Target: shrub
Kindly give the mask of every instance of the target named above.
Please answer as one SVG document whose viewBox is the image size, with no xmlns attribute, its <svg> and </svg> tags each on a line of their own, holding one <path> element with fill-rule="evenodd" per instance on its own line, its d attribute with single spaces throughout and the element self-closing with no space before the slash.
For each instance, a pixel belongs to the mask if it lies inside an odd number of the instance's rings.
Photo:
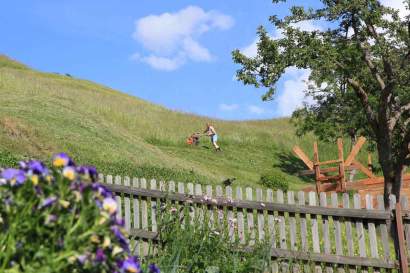
<svg viewBox="0 0 410 273">
<path fill-rule="evenodd" d="M 159 221 L 159 235 L 160 243 L 157 248 L 157 253 L 152 259 L 157 264 L 166 272 L 185 273 L 183 272 L 200 273 L 253 273 L 266 272 L 270 265 L 271 260 L 270 253 L 271 245 L 269 239 L 264 243 L 256 242 L 253 246 L 253 251 L 244 252 L 244 245 L 240 244 L 239 239 L 232 241 L 229 236 L 229 231 L 216 223 L 212 226 L 207 224 L 211 219 L 206 211 L 203 215 L 195 213 L 193 218 L 189 217 L 188 211 L 194 212 L 194 208 L 188 205 L 177 207 L 171 207 L 171 205 L 166 205 L 161 208 L 161 218 Z M 236 219 L 226 219 L 230 225 L 236 225 Z M 213 214 L 219 215 L 216 209 Z M 186 225 L 180 225 L 183 221 Z M 222 220 L 219 216 L 217 220 Z"/>
<path fill-rule="evenodd" d="M 262 175 L 261 176 L 259 183 L 264 186 L 272 189 L 277 190 L 279 189 L 283 191 L 287 191 L 289 188 L 289 184 L 287 180 L 287 177 L 281 172 L 273 170 L 269 172 Z"/>
<path fill-rule="evenodd" d="M 127 237 L 123 227 L 123 221 L 116 216 L 117 206 L 112 194 L 100 184 L 96 183 L 97 173 L 94 167 L 76 166 L 66 154 L 58 154 L 53 159 L 53 167 L 49 169 L 40 161 L 21 162 L 18 169 L 9 168 L 1 170 L 0 183 L 0 272 L 128 272 L 142 272 L 138 258 L 131 255 Z"/>
</svg>

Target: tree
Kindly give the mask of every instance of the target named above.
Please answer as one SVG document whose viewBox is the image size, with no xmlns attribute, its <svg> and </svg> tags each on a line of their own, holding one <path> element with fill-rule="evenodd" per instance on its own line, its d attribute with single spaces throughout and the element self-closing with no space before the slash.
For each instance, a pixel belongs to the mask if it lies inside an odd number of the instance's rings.
<svg viewBox="0 0 410 273">
<path fill-rule="evenodd" d="M 238 50 L 233 51 L 233 60 L 242 66 L 237 72 L 237 77 L 245 84 L 268 88 L 264 99 L 271 99 L 276 91 L 276 84 L 288 67 L 310 69 L 309 86 L 306 91 L 316 98 L 314 112 L 306 108 L 304 114 L 309 118 L 325 117 L 331 110 L 347 117 L 333 120 L 340 130 L 347 130 L 342 123 L 347 120 L 349 125 L 356 130 L 367 133 L 375 143 L 385 183 L 384 197 L 385 205 L 389 207 L 389 194 L 394 193 L 399 201 L 403 170 L 409 165 L 410 121 L 410 26 L 409 17 L 399 18 L 398 11 L 384 6 L 377 0 L 321 0 L 322 7 L 316 9 L 293 6 L 290 10 L 290 15 L 283 18 L 271 15 L 270 22 L 283 33 L 283 37 L 272 39 L 263 26 L 258 29 L 259 40 L 256 57 L 247 57 Z M 315 21 L 327 26 L 325 30 L 304 31 L 297 27 L 298 22 Z M 409 10 L 410 0 L 405 0 L 404 4 Z M 274 4 L 287 0 L 273 0 Z"/>
</svg>

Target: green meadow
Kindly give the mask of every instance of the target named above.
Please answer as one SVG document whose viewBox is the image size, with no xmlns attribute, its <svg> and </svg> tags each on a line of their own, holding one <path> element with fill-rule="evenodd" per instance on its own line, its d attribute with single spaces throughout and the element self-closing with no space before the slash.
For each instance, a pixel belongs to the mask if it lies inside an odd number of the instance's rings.
<svg viewBox="0 0 410 273">
<path fill-rule="evenodd" d="M 293 126 L 288 119 L 280 119 L 249 121 L 224 121 L 171 110 L 92 82 L 54 73 L 43 73 L 30 68 L 5 56 L 0 56 L 0 166 L 14 165 L 18 160 L 32 158 L 47 160 L 54 153 L 63 151 L 72 156 L 77 163 L 95 165 L 101 173 L 114 174 L 207 184 L 217 184 L 228 178 L 236 178 L 235 184 L 245 186 L 256 186 L 262 173 L 271 172 L 278 174 L 289 182 L 290 189 L 299 189 L 313 182 L 308 178 L 300 178 L 295 174 L 306 167 L 292 153 L 292 147 L 297 144 L 311 156 L 314 138 L 311 134 L 301 138 L 297 137 Z M 193 147 L 186 144 L 186 139 L 191 133 L 204 130 L 205 122 L 213 123 L 219 135 L 219 143 L 224 152 L 218 153 L 212 149 L 209 139 L 205 137 L 201 138 L 200 145 Z M 319 143 L 321 160 L 333 159 L 338 155 L 335 144 Z M 345 145 L 346 152 L 351 146 Z"/>
</svg>

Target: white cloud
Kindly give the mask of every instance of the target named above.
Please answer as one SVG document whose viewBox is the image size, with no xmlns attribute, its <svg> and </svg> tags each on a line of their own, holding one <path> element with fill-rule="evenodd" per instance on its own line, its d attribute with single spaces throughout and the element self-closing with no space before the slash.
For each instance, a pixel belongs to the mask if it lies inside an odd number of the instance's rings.
<svg viewBox="0 0 410 273">
<path fill-rule="evenodd" d="M 254 105 L 250 105 L 249 107 L 248 105 L 248 110 L 250 113 L 259 115 L 263 114 L 267 112 L 264 108 Z"/>
<path fill-rule="evenodd" d="M 233 111 L 239 109 L 239 105 L 237 104 L 227 104 L 223 103 L 219 105 L 219 109 L 222 111 Z"/>
<path fill-rule="evenodd" d="M 198 39 L 201 35 L 214 29 L 222 30 L 226 30 L 232 27 L 234 23 L 233 18 L 217 11 L 205 11 L 201 8 L 196 6 L 189 6 L 174 13 L 165 13 L 158 15 L 151 15 L 141 18 L 135 22 L 135 30 L 132 36 L 135 40 L 142 44 L 145 49 L 150 52 L 150 56 L 139 58 L 142 61 L 144 61 L 156 69 L 173 70 L 178 68 L 189 60 L 200 62 L 204 61 L 208 62 L 212 60 L 212 55 L 209 50 L 198 42 Z M 148 57 L 151 61 L 144 60 Z"/>
<path fill-rule="evenodd" d="M 298 108 L 302 107 L 304 102 L 309 103 L 313 103 L 313 101 L 310 97 L 306 97 L 304 92 L 307 88 L 307 84 L 309 76 L 311 72 L 309 69 L 298 69 L 294 67 L 289 67 L 291 68 L 286 69 L 285 74 L 288 78 L 283 84 L 283 88 L 277 96 L 275 100 L 277 104 L 277 112 L 279 116 L 289 116 Z"/>
<path fill-rule="evenodd" d="M 402 18 L 410 14 L 410 12 L 406 7 L 403 1 L 399 0 L 382 0 L 379 2 L 385 6 L 386 6 L 399 10 L 399 16 Z"/>
</svg>

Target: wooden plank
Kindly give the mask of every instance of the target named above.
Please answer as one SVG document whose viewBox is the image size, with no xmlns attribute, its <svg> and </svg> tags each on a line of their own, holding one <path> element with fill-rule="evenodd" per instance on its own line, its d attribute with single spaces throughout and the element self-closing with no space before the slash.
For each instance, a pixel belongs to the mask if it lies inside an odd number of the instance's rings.
<svg viewBox="0 0 410 273">
<path fill-rule="evenodd" d="M 387 260 L 391 260 L 390 253 L 389 236 L 386 222 L 383 222 L 379 224 L 379 230 L 381 235 L 381 239 L 383 247 L 384 259 Z M 382 195 L 378 195 L 377 197 L 378 209 L 384 211 L 385 209 L 384 202 L 384 198 Z"/>
<path fill-rule="evenodd" d="M 237 221 L 238 220 L 234 217 L 234 213 L 232 209 L 228 207 L 227 211 L 227 215 L 228 231 L 228 235 L 230 239 L 231 243 L 235 241 L 235 228 Z M 225 189 L 226 195 L 227 198 L 232 200 L 233 196 L 232 188 L 231 186 L 227 186 Z"/>
<path fill-rule="evenodd" d="M 355 265 L 363 267 L 370 267 L 385 268 L 392 269 L 397 268 L 397 264 L 392 261 L 385 261 L 380 259 L 370 258 L 352 257 L 348 256 L 328 255 L 317 253 L 298 251 L 287 250 L 283 249 L 275 248 L 271 250 L 271 255 L 272 257 L 288 259 L 293 260 L 304 260 L 319 263 L 335 264 L 346 265 Z"/>
<path fill-rule="evenodd" d="M 189 210 L 189 222 L 192 226 L 194 224 L 195 220 L 195 211 L 194 207 L 190 205 L 188 208 Z M 187 186 L 187 193 L 190 195 L 194 195 L 194 185 L 192 183 L 188 183 Z"/>
<path fill-rule="evenodd" d="M 324 247 L 324 253 L 328 255 L 332 254 L 331 253 L 330 236 L 329 224 L 329 220 L 327 216 L 322 216 L 322 232 Z M 327 207 L 327 198 L 326 193 L 322 192 L 321 194 L 320 192 L 320 206 L 325 207 Z M 326 265 L 326 269 L 325 267 L 327 273 L 333 273 L 333 269 L 331 265 L 327 264 Z"/>
<path fill-rule="evenodd" d="M 295 214 L 293 213 L 289 213 L 289 219 L 290 243 L 290 249 L 293 250 L 297 250 L 296 241 L 297 240 L 296 235 L 297 234 L 296 229 L 297 228 Z M 288 204 L 290 205 L 294 205 L 295 203 L 295 199 L 294 192 L 292 191 L 288 191 L 287 194 L 288 200 Z"/>
<path fill-rule="evenodd" d="M 357 169 L 358 169 L 362 172 L 367 176 L 370 178 L 376 178 L 376 177 L 369 169 L 364 166 L 359 162 L 356 160 L 354 160 L 353 163 L 353 165 L 357 167 Z"/>
<path fill-rule="evenodd" d="M 285 217 L 283 212 L 278 211 L 279 238 L 280 242 L 279 245 L 281 249 L 287 249 L 286 227 Z M 284 203 L 284 198 L 283 191 L 281 190 L 277 190 L 277 202 L 281 204 Z"/>
<path fill-rule="evenodd" d="M 140 229 L 140 206 L 138 196 L 134 195 L 133 196 L 133 228 L 136 229 Z M 139 182 L 137 178 L 133 178 L 132 182 L 132 186 L 135 188 L 138 188 L 139 186 Z"/>
<path fill-rule="evenodd" d="M 147 198 L 142 197 L 140 202 L 141 206 L 141 229 L 145 231 L 149 231 L 148 226 L 148 209 Z M 144 257 L 145 256 L 149 253 L 148 252 L 149 247 L 147 242 L 143 242 L 141 245 L 141 253 Z M 146 189 L 147 187 L 147 183 L 146 179 L 142 178 L 140 181 L 140 188 L 142 189 Z"/>
<path fill-rule="evenodd" d="M 113 179 L 112 175 L 107 175 L 106 178 L 106 183 L 109 184 L 113 184 Z"/>
<path fill-rule="evenodd" d="M 151 231 L 156 232 L 157 232 L 158 227 L 157 226 L 157 211 L 158 207 L 160 204 L 159 200 L 155 199 L 157 198 L 152 198 L 151 201 Z M 155 179 L 152 179 L 150 182 L 150 187 L 152 190 L 156 190 L 157 188 L 157 183 Z"/>
<path fill-rule="evenodd" d="M 121 193 L 116 193 L 116 197 L 115 197 L 117 204 L 118 208 L 117 217 L 121 219 L 123 218 L 122 208 L 122 204 Z M 121 176 L 117 176 L 119 175 L 115 176 L 115 181 L 113 182 L 117 185 L 121 185 Z"/>
<path fill-rule="evenodd" d="M 185 204 L 181 202 L 179 210 L 179 216 L 181 227 L 184 228 L 187 223 L 186 218 L 186 209 Z M 178 193 L 180 194 L 184 194 L 185 192 L 185 184 L 181 182 L 179 182 L 178 185 Z"/>
<path fill-rule="evenodd" d="M 341 161 L 338 159 L 334 160 L 330 160 L 319 162 L 316 163 L 321 166 L 323 165 L 327 165 L 336 163 L 340 163 Z"/>
<path fill-rule="evenodd" d="M 372 258 L 379 258 L 377 238 L 376 229 L 375 223 L 372 221 L 367 222 L 368 228 L 369 239 L 370 249 L 370 254 Z M 366 202 L 366 209 L 371 210 L 373 210 L 373 196 L 368 194 L 367 194 L 365 198 Z M 373 268 L 373 272 L 376 273 L 380 273 L 380 269 L 376 268 Z"/>
<path fill-rule="evenodd" d="M 266 212 L 268 213 L 267 220 L 268 218 L 268 229 L 269 237 L 271 241 L 271 244 L 273 248 L 276 248 L 276 224 L 275 219 L 274 212 L 270 211 Z M 270 203 L 274 202 L 273 201 L 273 192 L 271 189 L 267 189 L 266 194 L 266 201 Z"/>
<path fill-rule="evenodd" d="M 193 196 L 190 196 L 186 194 L 172 193 L 165 193 L 158 190 L 151 190 L 136 188 L 125 187 L 121 185 L 116 185 L 104 184 L 109 189 L 114 192 L 124 193 L 147 197 L 153 197 L 162 199 L 166 199 L 174 201 L 183 202 L 190 201 L 194 203 L 217 206 L 223 206 L 246 209 L 254 209 L 259 210 L 288 212 L 330 216 L 360 219 L 385 220 L 390 219 L 390 212 L 375 210 L 370 211 L 366 210 L 350 209 L 342 208 L 326 208 L 314 206 L 305 206 L 295 205 L 291 206 L 287 204 L 275 203 L 267 203 L 261 204 L 261 202 L 244 200 L 229 200 L 225 198 L 218 198 L 212 199 L 197 195 Z"/>
<path fill-rule="evenodd" d="M 321 173 L 324 174 L 330 173 L 333 172 L 337 172 L 339 171 L 339 167 L 330 167 L 328 168 L 321 168 Z M 315 171 L 313 170 L 303 170 L 298 172 L 298 175 L 314 175 L 315 173 Z M 350 164 L 350 166 L 346 166 L 345 169 L 346 170 L 350 171 L 351 170 L 355 170 L 358 168 Z"/>
<path fill-rule="evenodd" d="M 244 209 L 239 209 L 237 210 L 238 232 L 239 241 L 241 244 L 245 244 L 246 240 L 244 226 Z M 237 187 L 236 190 L 236 196 L 237 200 L 242 200 L 242 189 L 241 187 Z"/>
<path fill-rule="evenodd" d="M 253 211 L 252 209 L 248 209 L 247 212 L 247 222 L 248 230 L 247 230 L 249 238 L 248 244 L 251 246 L 255 244 L 256 233 L 255 231 L 254 222 Z M 252 188 L 248 187 L 246 189 L 246 198 L 247 200 L 252 201 L 253 194 L 252 192 Z"/>
<path fill-rule="evenodd" d="M 217 220 L 218 228 L 221 228 L 223 226 L 225 215 L 224 216 L 223 206 L 218 206 L 217 209 Z M 218 185 L 215 187 L 216 197 L 222 198 L 224 197 L 222 187 L 219 185 Z"/>
<path fill-rule="evenodd" d="M 264 216 L 264 211 L 262 210 L 258 210 L 257 213 L 257 219 L 258 235 L 258 239 L 259 241 L 263 241 L 265 239 L 265 235 Z M 262 189 L 258 188 L 256 190 L 256 201 L 263 202 L 263 194 Z"/>
<path fill-rule="evenodd" d="M 402 220 L 401 205 L 402 204 L 398 203 L 396 205 L 395 212 L 396 228 L 398 236 L 397 236 L 399 248 L 400 270 L 401 273 L 407 273 L 409 272 L 408 267 L 408 259 L 406 254 L 405 245 L 404 246 L 405 241 L 404 230 Z"/>
<path fill-rule="evenodd" d="M 335 245 L 336 255 L 341 256 L 343 255 L 343 246 L 342 227 L 340 221 L 338 217 L 333 217 L 333 223 L 334 233 L 335 241 L 334 239 Z M 332 194 L 331 192 L 331 204 L 333 208 L 335 208 L 339 207 L 338 193 L 333 192 Z M 344 273 L 345 271 L 344 267 L 340 265 L 338 265 L 337 270 L 338 273 Z"/>
<path fill-rule="evenodd" d="M 405 243 L 407 248 L 408 253 L 410 253 L 410 225 L 409 221 L 405 221 L 404 224 L 405 239 Z M 403 212 L 409 209 L 408 198 L 407 196 L 403 195 L 402 195 L 400 199 L 400 201 L 402 209 Z"/>
<path fill-rule="evenodd" d="M 360 137 L 352 149 L 350 153 L 344 163 L 345 167 L 346 166 L 352 165 L 351 164 L 362 147 L 365 142 L 366 142 L 366 138 L 364 137 Z"/>
<path fill-rule="evenodd" d="M 358 243 L 359 247 L 359 256 L 363 258 L 367 257 L 365 236 L 364 227 L 362 220 L 358 219 L 356 219 L 355 223 L 357 238 Z M 354 194 L 353 200 L 354 202 L 354 208 L 357 209 L 361 209 L 361 198 L 359 194 Z M 366 273 L 369 272 L 365 269 L 367 268 L 362 268 L 360 272 Z"/>
<path fill-rule="evenodd" d="M 205 212 L 204 207 L 202 204 L 196 204 L 196 212 L 198 219 L 199 224 L 202 224 L 204 220 L 204 216 Z M 195 184 L 195 194 L 198 196 L 202 196 L 202 186 L 199 184 Z"/>
<path fill-rule="evenodd" d="M 133 213 L 133 222 L 132 229 L 140 229 L 140 208 L 138 196 L 134 195 L 132 195 Z M 138 236 L 135 241 L 134 248 L 132 252 L 134 255 L 139 256 L 140 256 L 140 244 L 138 241 Z M 134 177 L 132 180 L 132 187 L 138 188 L 139 187 L 139 183 L 138 179 Z"/>
<path fill-rule="evenodd" d="M 209 205 L 207 206 L 209 207 L 208 212 L 209 224 L 210 228 L 213 228 L 215 225 L 214 206 L 217 203 L 212 201 L 217 200 L 211 197 L 213 197 L 213 189 L 211 185 L 207 185 L 206 188 L 206 195 L 207 199 L 211 201 Z"/>
<path fill-rule="evenodd" d="M 125 229 L 128 231 L 130 231 L 131 227 L 131 204 L 130 200 L 129 195 L 125 195 L 127 196 L 124 196 L 124 213 Z M 125 176 L 124 179 L 124 186 L 130 186 L 130 178 L 127 176 Z"/>
<path fill-rule="evenodd" d="M 376 231 L 376 227 L 374 222 L 369 221 L 368 224 L 369 239 L 370 247 L 370 253 L 372 258 L 378 258 L 379 256 L 378 251 L 377 238 Z M 371 210 L 373 210 L 373 196 L 368 194 L 366 196 L 366 209 Z"/>
<path fill-rule="evenodd" d="M 309 249 L 308 243 L 307 240 L 308 233 L 307 230 L 307 226 L 306 215 L 304 214 L 300 214 L 300 225 L 301 245 L 301 250 L 304 251 L 308 251 Z M 298 193 L 299 205 L 304 206 L 305 204 L 305 194 L 303 191 L 299 191 Z"/>
<path fill-rule="evenodd" d="M 346 190 L 345 170 L 344 161 L 343 141 L 342 139 L 343 138 L 338 138 L 337 142 L 338 150 L 338 158 L 340 163 L 339 164 L 339 174 L 340 178 L 339 183 L 339 189 L 341 192 L 345 192 Z"/>
<path fill-rule="evenodd" d="M 98 175 L 98 182 L 100 183 L 104 183 L 104 174 L 100 173 Z"/>
<path fill-rule="evenodd" d="M 309 158 L 303 151 L 299 146 L 294 146 L 293 148 L 293 152 L 301 159 L 310 170 L 313 170 L 313 163 Z"/>
<path fill-rule="evenodd" d="M 312 236 L 313 252 L 316 253 L 320 253 L 320 243 L 318 227 L 318 223 L 316 215 L 312 214 L 311 215 L 311 224 Z M 316 193 L 314 192 L 310 192 L 309 195 L 309 205 L 312 206 L 316 206 Z"/>
<path fill-rule="evenodd" d="M 314 154 L 314 159 L 313 161 L 315 173 L 316 187 L 316 191 L 317 193 L 321 192 L 321 182 L 320 180 L 322 176 L 320 170 L 320 166 L 318 165 L 319 159 L 319 155 L 317 142 L 315 141 L 313 146 Z"/>
</svg>

